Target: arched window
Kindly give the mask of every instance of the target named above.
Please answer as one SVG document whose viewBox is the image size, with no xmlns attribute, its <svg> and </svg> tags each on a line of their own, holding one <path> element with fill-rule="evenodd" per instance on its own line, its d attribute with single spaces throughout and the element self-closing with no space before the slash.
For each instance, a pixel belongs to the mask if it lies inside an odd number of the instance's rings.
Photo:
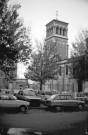
<svg viewBox="0 0 88 135">
<path fill-rule="evenodd" d="M 64 27 L 63 32 L 63 36 L 66 36 L 66 29 Z"/>
<path fill-rule="evenodd" d="M 62 28 L 60 28 L 60 36 L 62 33 Z"/>
<path fill-rule="evenodd" d="M 58 34 L 58 25 L 56 28 L 56 34 Z"/>
<path fill-rule="evenodd" d="M 59 70 L 59 74 L 61 77 L 62 73 L 62 69 L 60 65 Z"/>
<path fill-rule="evenodd" d="M 53 35 L 53 27 L 51 27 L 51 32 Z"/>
<path fill-rule="evenodd" d="M 66 65 L 66 75 L 68 75 L 68 65 Z"/>
</svg>

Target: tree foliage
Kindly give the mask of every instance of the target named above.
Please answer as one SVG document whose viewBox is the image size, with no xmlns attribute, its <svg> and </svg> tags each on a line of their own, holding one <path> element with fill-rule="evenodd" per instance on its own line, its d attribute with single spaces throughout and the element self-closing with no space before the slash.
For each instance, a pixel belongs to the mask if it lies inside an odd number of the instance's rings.
<svg viewBox="0 0 88 135">
<path fill-rule="evenodd" d="M 34 53 L 33 52 L 32 57 L 31 64 L 28 66 L 27 71 L 25 74 L 25 77 L 34 81 L 36 81 L 40 82 L 40 91 L 42 88 L 42 84 L 44 84 L 47 80 L 51 79 L 55 79 L 56 75 L 57 77 L 58 71 L 58 67 L 60 59 L 60 58 L 55 52 L 56 48 L 56 44 L 52 42 L 51 42 L 48 44 L 44 43 L 44 46 L 42 46 L 42 43 L 41 45 L 42 47 L 39 48 L 38 46 L 38 50 Z"/>
<path fill-rule="evenodd" d="M 71 69 L 72 73 L 74 78 L 77 79 L 78 83 L 80 83 L 80 85 L 84 82 L 88 80 L 88 30 L 82 30 L 80 34 L 78 36 L 73 44 L 72 43 L 73 49 L 71 53 L 72 60 Z M 81 87 L 80 89 L 82 89 Z"/>
<path fill-rule="evenodd" d="M 18 4 L 12 5 L 14 6 L 8 5 L 9 0 L 0 0 L 0 69 L 4 71 L 7 75 L 9 72 L 10 71 L 14 70 L 14 63 L 18 63 L 16 62 L 21 61 L 25 62 L 26 59 L 26 61 L 30 58 L 28 57 L 31 51 L 31 47 L 29 35 L 27 33 L 27 28 L 23 26 L 23 23 L 19 17 L 18 10 L 21 6 Z"/>
</svg>

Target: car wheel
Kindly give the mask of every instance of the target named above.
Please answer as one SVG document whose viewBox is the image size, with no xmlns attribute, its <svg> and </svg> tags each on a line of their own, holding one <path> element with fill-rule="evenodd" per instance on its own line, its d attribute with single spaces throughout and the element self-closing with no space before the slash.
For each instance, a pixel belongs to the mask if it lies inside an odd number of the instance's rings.
<svg viewBox="0 0 88 135">
<path fill-rule="evenodd" d="M 57 111 L 61 111 L 61 107 L 57 106 L 56 109 Z"/>
<path fill-rule="evenodd" d="M 81 110 L 82 110 L 84 106 L 81 104 L 79 106 L 80 111 Z"/>
<path fill-rule="evenodd" d="M 26 106 L 20 106 L 20 110 L 21 112 L 25 112 L 27 110 Z"/>
</svg>

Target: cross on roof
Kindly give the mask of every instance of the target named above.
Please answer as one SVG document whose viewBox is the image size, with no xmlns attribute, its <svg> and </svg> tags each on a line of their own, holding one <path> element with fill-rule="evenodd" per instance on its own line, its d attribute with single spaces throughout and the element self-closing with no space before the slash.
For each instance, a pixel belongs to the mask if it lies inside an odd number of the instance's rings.
<svg viewBox="0 0 88 135">
<path fill-rule="evenodd" d="M 58 20 L 58 11 L 56 11 L 56 20 Z"/>
</svg>

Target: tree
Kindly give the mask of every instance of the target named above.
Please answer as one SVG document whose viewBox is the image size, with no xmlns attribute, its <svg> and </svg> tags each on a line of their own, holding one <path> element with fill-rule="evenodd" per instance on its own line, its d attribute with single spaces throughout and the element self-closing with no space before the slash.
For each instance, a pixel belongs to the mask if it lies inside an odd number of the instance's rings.
<svg viewBox="0 0 88 135">
<path fill-rule="evenodd" d="M 58 56 L 55 52 L 56 48 L 56 44 L 52 42 L 51 42 L 48 44 L 44 43 L 44 45 L 43 47 L 41 43 L 40 48 L 38 46 L 38 50 L 34 53 L 33 51 L 32 55 L 31 64 L 29 65 L 25 74 L 25 76 L 27 79 L 31 79 L 31 80 L 40 82 L 40 90 L 42 90 L 42 86 L 47 80 L 52 79 L 56 79 L 57 77 L 58 71 L 58 67 L 60 59 L 59 54 Z"/>
<path fill-rule="evenodd" d="M 23 62 L 27 62 L 27 61 L 29 58 L 31 51 L 31 47 L 30 40 L 29 36 L 27 32 L 27 28 L 23 26 L 23 23 L 19 17 L 18 10 L 21 6 L 18 4 L 12 5 L 14 6 L 8 5 L 9 0 L 0 0 L 0 69 L 4 71 L 6 75 L 12 76 L 11 72 L 15 70 L 14 65 L 16 65 L 16 63 L 20 61 Z M 29 31 L 30 33 L 30 30 Z"/>
<path fill-rule="evenodd" d="M 81 32 L 76 39 L 76 40 L 73 44 L 72 42 L 73 49 L 71 53 L 72 61 L 71 67 L 71 71 L 73 75 L 73 77 L 77 80 L 78 84 L 78 91 L 81 92 L 82 90 L 82 86 L 83 82 L 88 81 L 88 69 L 87 71 L 88 67 L 88 30 L 82 30 Z"/>
</svg>

